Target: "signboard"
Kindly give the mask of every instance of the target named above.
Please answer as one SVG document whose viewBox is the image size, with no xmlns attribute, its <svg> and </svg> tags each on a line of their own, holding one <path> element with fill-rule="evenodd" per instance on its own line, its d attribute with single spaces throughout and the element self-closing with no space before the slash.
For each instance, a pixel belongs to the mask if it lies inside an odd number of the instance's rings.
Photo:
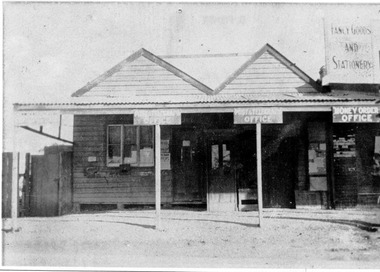
<svg viewBox="0 0 380 272">
<path fill-rule="evenodd" d="M 373 34 L 373 30 L 371 22 L 367 21 L 361 21 L 353 19 L 341 20 L 337 19 L 333 21 L 325 20 L 325 40 L 326 62 L 326 72 L 327 74 L 323 80 L 323 84 L 332 83 L 353 83 L 355 84 L 366 83 L 370 84 L 375 83 L 374 54 L 372 40 Z"/>
<path fill-rule="evenodd" d="M 180 125 L 181 123 L 181 115 L 180 111 L 176 110 L 139 110 L 134 113 L 134 124 L 137 125 L 157 125 L 155 124 L 164 125 Z"/>
<path fill-rule="evenodd" d="M 341 106 L 339 107 L 333 107 L 333 123 L 380 123 L 380 106 Z"/>
<path fill-rule="evenodd" d="M 240 108 L 234 110 L 234 124 L 245 124 L 268 123 L 282 123 L 283 121 L 283 117 L 282 112 L 280 109 L 276 108 Z"/>
</svg>

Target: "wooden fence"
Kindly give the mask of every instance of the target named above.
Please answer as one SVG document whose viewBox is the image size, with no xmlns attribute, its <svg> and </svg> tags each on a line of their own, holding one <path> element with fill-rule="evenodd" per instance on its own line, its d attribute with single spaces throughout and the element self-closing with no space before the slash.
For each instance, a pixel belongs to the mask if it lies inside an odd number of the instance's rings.
<svg viewBox="0 0 380 272">
<path fill-rule="evenodd" d="M 19 180 L 18 185 L 18 216 L 54 216 L 66 214 L 72 212 L 72 152 L 64 150 L 56 149 L 53 153 L 51 149 L 45 149 L 45 155 L 30 156 L 30 154 L 25 154 L 25 166 L 22 173 L 18 173 Z M 12 169 L 12 153 L 3 153 L 2 193 L 2 218 L 6 218 L 11 216 Z M 20 154 L 18 160 L 20 163 Z"/>
</svg>

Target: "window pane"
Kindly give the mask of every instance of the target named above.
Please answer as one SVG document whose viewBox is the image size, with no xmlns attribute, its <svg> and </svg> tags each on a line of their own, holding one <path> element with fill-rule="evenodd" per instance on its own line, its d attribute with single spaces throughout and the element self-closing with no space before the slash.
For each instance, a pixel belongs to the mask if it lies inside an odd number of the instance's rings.
<svg viewBox="0 0 380 272">
<path fill-rule="evenodd" d="M 153 148 L 153 127 L 151 126 L 141 126 L 140 129 L 140 149 L 147 147 Z"/>
<path fill-rule="evenodd" d="M 125 126 L 124 129 L 124 143 L 129 144 L 136 144 L 137 127 L 135 126 Z"/>
<path fill-rule="evenodd" d="M 121 126 L 109 126 L 109 132 L 108 134 L 109 144 L 120 144 L 121 142 Z"/>
<path fill-rule="evenodd" d="M 107 163 L 121 164 L 121 154 L 120 145 L 108 145 L 108 156 Z"/>
<path fill-rule="evenodd" d="M 218 144 L 214 144 L 213 146 L 212 144 L 211 155 L 211 165 L 212 169 L 216 169 L 219 168 L 219 146 Z"/>
<path fill-rule="evenodd" d="M 108 147 L 107 145 L 108 151 L 107 164 L 114 166 L 120 165 L 121 161 L 121 126 L 109 126 L 108 129 Z"/>
<path fill-rule="evenodd" d="M 124 129 L 124 150 L 123 154 L 124 158 L 123 159 L 123 163 L 128 164 L 138 163 L 137 162 L 137 127 L 135 126 L 125 126 Z"/>
<path fill-rule="evenodd" d="M 225 144 L 222 145 L 223 151 L 223 166 L 230 166 L 230 160 L 231 160 L 230 156 L 230 152 L 229 147 Z"/>
</svg>

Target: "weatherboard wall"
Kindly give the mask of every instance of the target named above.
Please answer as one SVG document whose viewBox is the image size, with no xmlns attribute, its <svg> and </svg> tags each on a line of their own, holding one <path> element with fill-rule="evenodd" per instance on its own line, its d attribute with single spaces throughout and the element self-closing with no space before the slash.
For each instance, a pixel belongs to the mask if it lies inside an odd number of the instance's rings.
<svg viewBox="0 0 380 272">
<path fill-rule="evenodd" d="M 279 60 L 268 52 L 265 52 L 256 60 L 251 63 L 232 80 L 222 91 L 223 94 L 234 94 L 238 93 L 240 94 L 265 93 L 263 94 L 272 93 L 287 93 L 291 94 L 300 93 L 315 93 L 316 89 L 308 83 Z"/>
<path fill-rule="evenodd" d="M 126 64 L 120 69 L 116 71 L 95 86 L 89 91 L 83 94 L 83 97 L 117 97 L 124 96 L 147 95 L 151 96 L 168 95 L 201 95 L 202 93 L 199 89 L 195 87 L 170 71 L 152 61 L 147 59 L 143 55 L 130 63 Z"/>
<path fill-rule="evenodd" d="M 151 204 L 155 203 L 155 184 L 154 167 L 132 167 L 128 172 L 123 172 L 117 167 L 106 167 L 107 141 L 107 126 L 111 124 L 133 124 L 133 115 L 76 115 L 74 118 L 74 138 L 73 189 L 73 204 Z M 162 185 L 161 198 L 162 203 L 172 202 L 172 175 L 170 170 L 164 170 L 160 172 Z M 165 130 L 170 130 L 170 128 L 164 128 L 163 135 L 171 135 Z M 96 158 L 96 161 L 89 161 L 89 157 Z"/>
</svg>

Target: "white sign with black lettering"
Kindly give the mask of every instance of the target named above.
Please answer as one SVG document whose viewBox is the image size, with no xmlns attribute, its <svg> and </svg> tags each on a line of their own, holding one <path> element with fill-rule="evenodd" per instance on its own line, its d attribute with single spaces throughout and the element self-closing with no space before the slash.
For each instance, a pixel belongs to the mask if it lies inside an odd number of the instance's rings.
<svg viewBox="0 0 380 272">
<path fill-rule="evenodd" d="M 333 123 L 376 123 L 380 122 L 380 106 L 343 106 L 339 107 L 333 107 Z"/>
<path fill-rule="evenodd" d="M 246 124 L 267 123 L 283 123 L 283 114 L 281 110 L 277 108 L 266 108 L 260 107 L 262 108 L 239 108 L 234 110 L 234 124 Z"/>
<path fill-rule="evenodd" d="M 178 110 L 164 110 L 158 109 L 160 110 L 139 110 L 134 113 L 134 124 L 137 125 L 157 125 L 155 124 L 162 125 L 180 125 L 181 123 L 181 112 Z"/>
<path fill-rule="evenodd" d="M 340 18 L 336 19 L 332 20 L 325 20 L 325 41 L 326 63 L 326 70 L 327 74 L 323 79 L 323 84 L 334 83 L 375 83 L 374 68 L 374 56 L 372 40 L 373 34 L 373 30 L 371 22 L 366 19 L 358 20 L 357 18 L 343 19 Z"/>
</svg>

